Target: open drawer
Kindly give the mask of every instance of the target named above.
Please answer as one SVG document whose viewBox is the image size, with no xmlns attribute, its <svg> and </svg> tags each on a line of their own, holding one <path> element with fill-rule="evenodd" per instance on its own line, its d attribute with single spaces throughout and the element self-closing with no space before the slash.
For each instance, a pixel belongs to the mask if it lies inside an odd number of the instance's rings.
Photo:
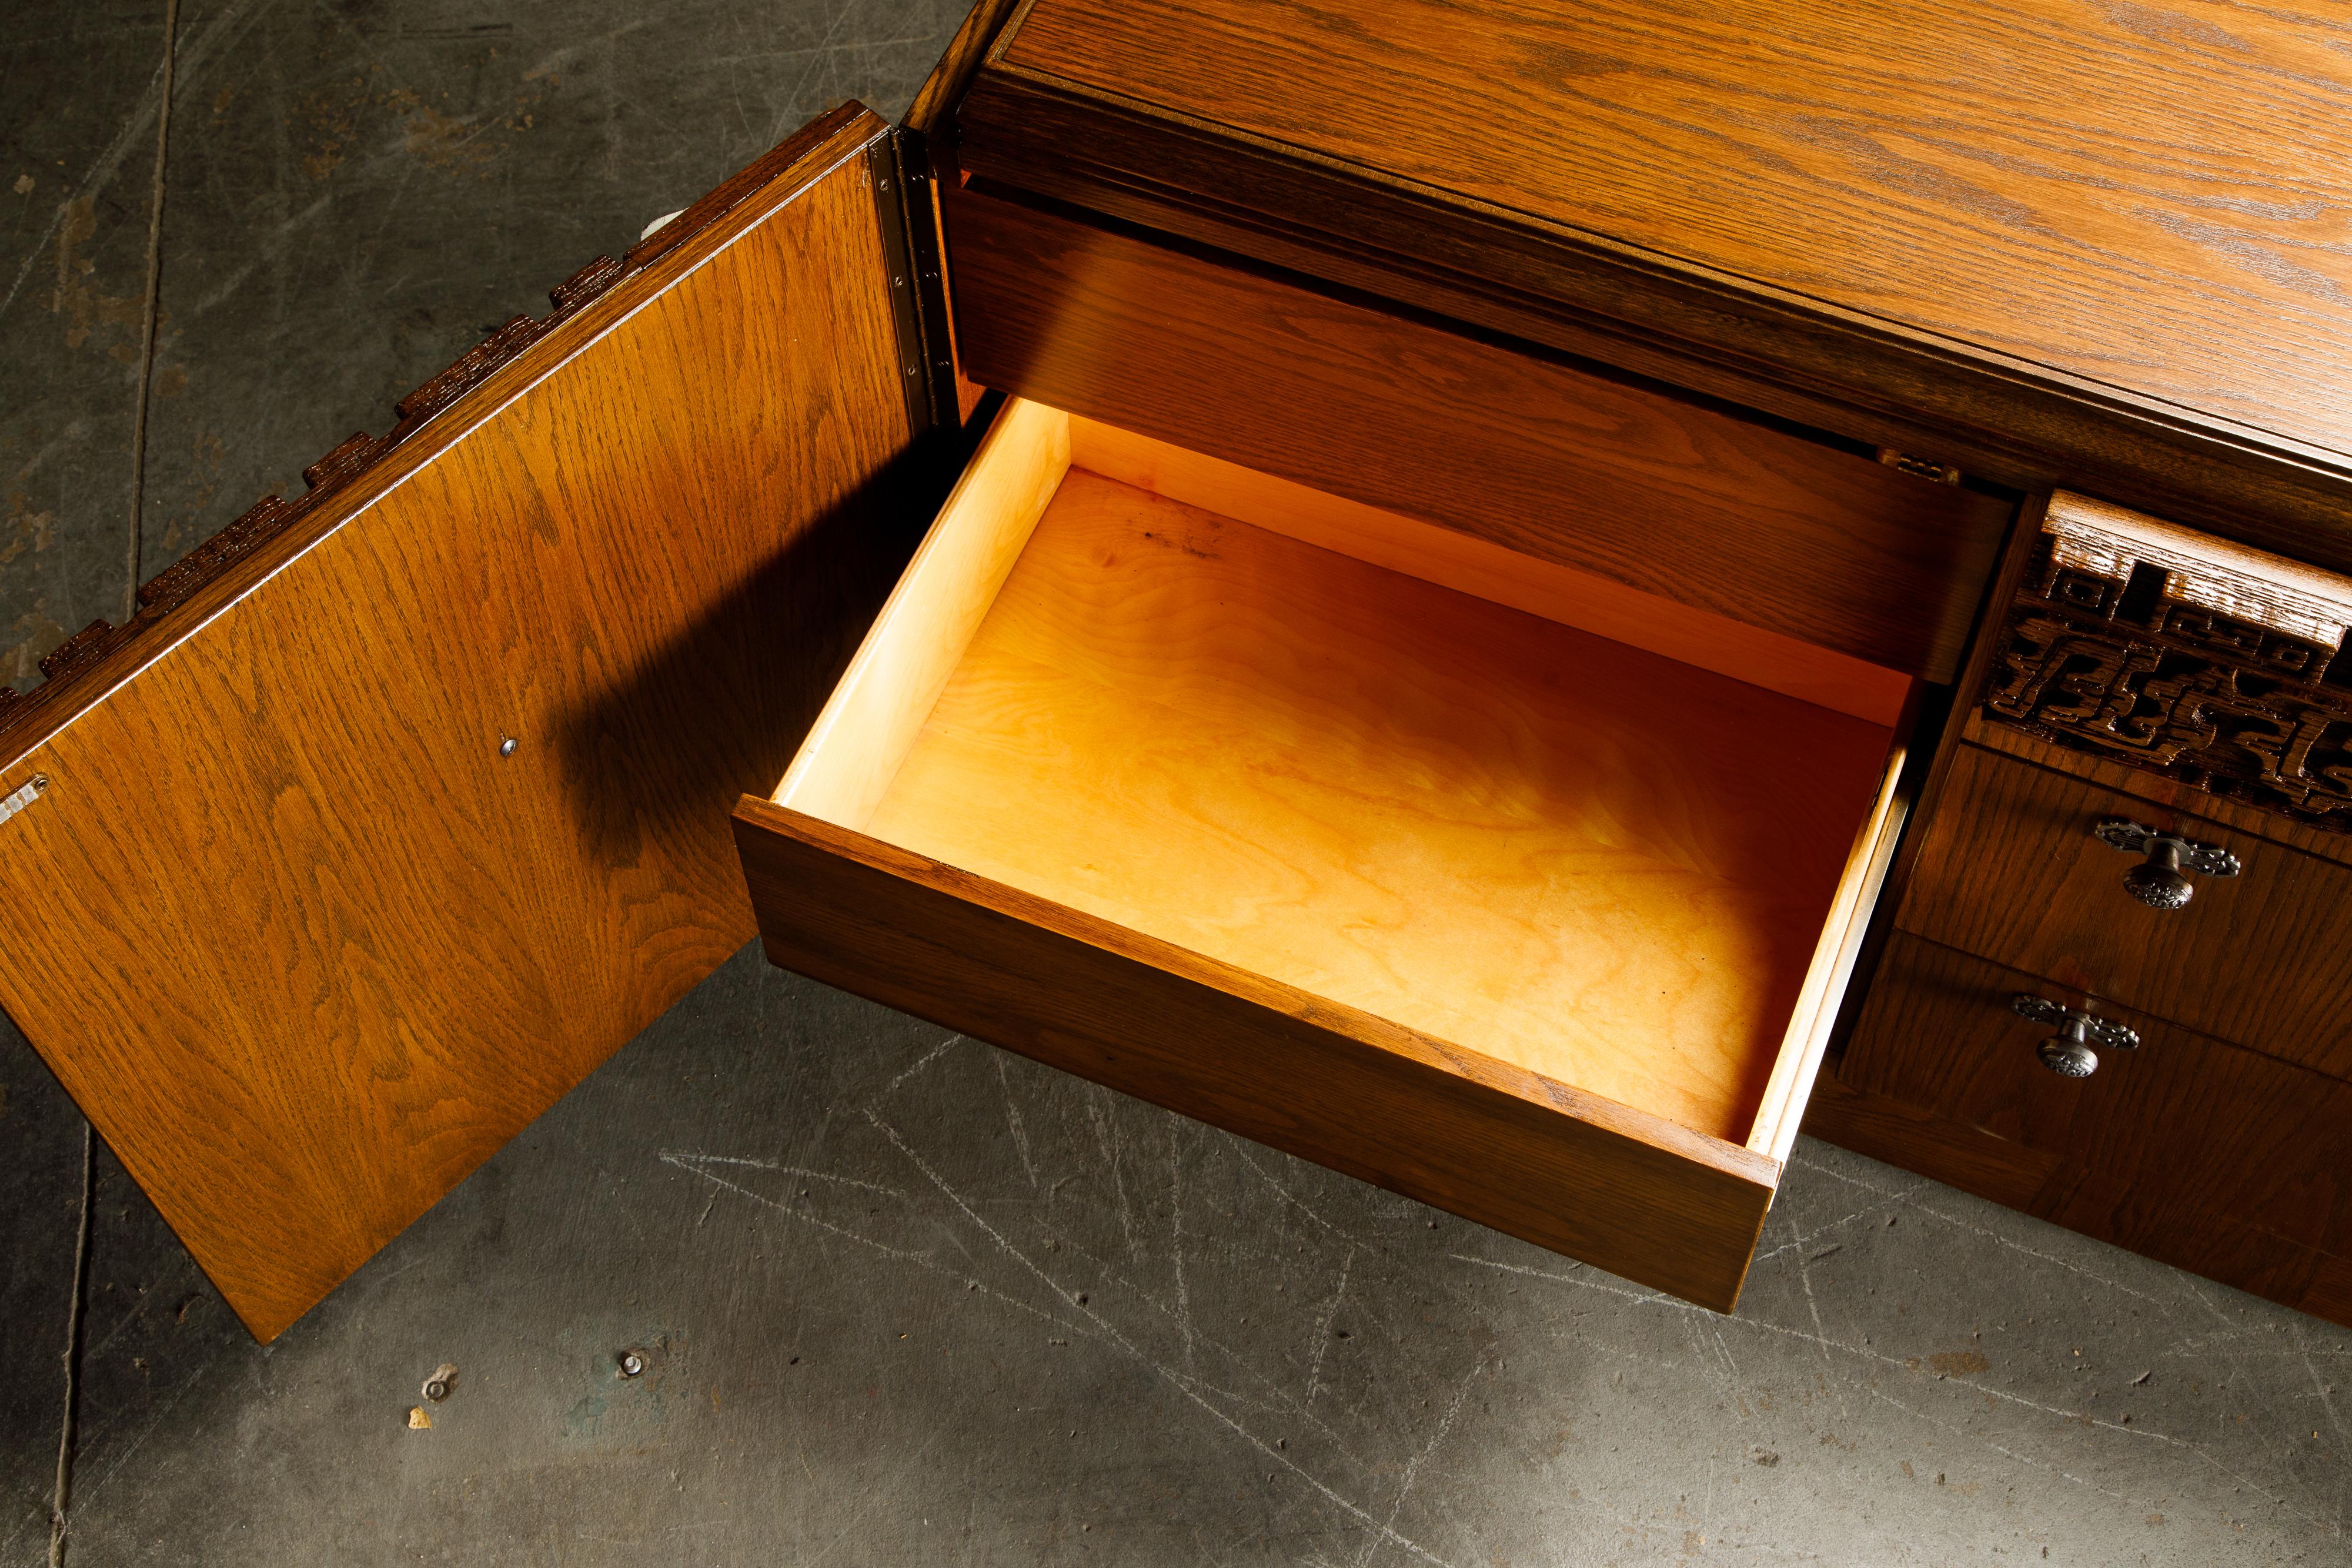
<svg viewBox="0 0 2352 1568">
<path fill-rule="evenodd" d="M 1006 405 L 771 800 L 744 797 L 735 831 L 768 954 L 782 965 L 1717 1309 L 1732 1306 L 1795 1132 L 1897 830 L 1906 675 L 1019 399 Z"/>
</svg>

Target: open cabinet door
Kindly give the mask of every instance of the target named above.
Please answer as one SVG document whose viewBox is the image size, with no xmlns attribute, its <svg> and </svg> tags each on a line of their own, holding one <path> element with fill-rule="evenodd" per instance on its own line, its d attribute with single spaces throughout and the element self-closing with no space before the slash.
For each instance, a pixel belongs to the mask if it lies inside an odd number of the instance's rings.
<svg viewBox="0 0 2352 1568">
<path fill-rule="evenodd" d="M 930 514 L 915 452 L 929 412 L 886 125 L 854 104 L 823 118 L 615 262 L 601 259 L 554 292 L 553 316 L 516 320 L 404 403 L 393 436 L 339 447 L 298 503 L 267 502 L 151 587 L 130 626 L 92 628 L 53 655 L 45 686 L 0 702 L 0 999 L 255 1334 L 273 1337 L 756 932 L 729 830 L 731 804 L 778 778 Z"/>
</svg>

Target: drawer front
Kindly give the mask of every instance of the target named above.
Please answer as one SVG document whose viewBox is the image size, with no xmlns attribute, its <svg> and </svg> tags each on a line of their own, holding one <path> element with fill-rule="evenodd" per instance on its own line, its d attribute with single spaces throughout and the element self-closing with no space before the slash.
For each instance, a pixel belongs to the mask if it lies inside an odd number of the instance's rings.
<svg viewBox="0 0 2352 1568">
<path fill-rule="evenodd" d="M 2069 1080 L 2043 1069 L 2036 1047 L 2054 1030 L 2016 1013 L 2011 998 L 2024 992 L 2078 1006 L 2080 993 L 1901 933 L 1892 937 L 1838 1072 L 1838 1088 L 1817 1094 L 1806 1130 L 1971 1189 L 2080 1231 L 2342 1322 L 2352 1320 L 2352 1086 L 2271 1057 L 2098 1002 L 2093 1009 L 2137 1030 L 2142 1042 L 2133 1051 L 2103 1050 L 2093 1075 Z"/>
<path fill-rule="evenodd" d="M 2342 1002 L 2352 990 L 2352 868 L 2077 778 L 1972 746 L 1960 748 L 1941 804 L 1927 826 L 1915 876 L 1896 917 L 1899 927 L 2025 972 L 2055 977 L 2081 990 L 2341 1078 L 2352 1079 L 2352 1033 Z M 2102 822 L 2118 819 L 2225 851 L 2242 866 L 2238 876 L 2189 875 L 2190 899 L 2179 908 L 2152 908 L 2127 891 L 2125 881 L 2147 857 L 2117 850 L 2094 834 Z"/>
<path fill-rule="evenodd" d="M 736 835 L 769 957 L 781 966 L 1695 1301 L 1728 1311 L 1735 1301 L 1778 1178 L 1777 1164 L 1370 1016 L 763 800 L 747 797 L 736 812 Z"/>
<path fill-rule="evenodd" d="M 963 370 L 974 380 L 1355 500 L 1458 529 L 1520 551 L 1911 674 L 1949 681 L 2011 511 L 2005 502 L 1901 473 L 1854 452 L 1549 357 L 1530 346 L 1489 340 L 1308 289 L 1226 259 L 1196 256 L 1015 202 L 943 187 Z"/>
</svg>

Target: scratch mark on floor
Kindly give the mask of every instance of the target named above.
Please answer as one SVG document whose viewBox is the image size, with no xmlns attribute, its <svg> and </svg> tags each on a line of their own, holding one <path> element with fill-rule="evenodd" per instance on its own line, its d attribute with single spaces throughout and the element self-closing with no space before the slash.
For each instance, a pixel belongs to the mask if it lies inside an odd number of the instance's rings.
<svg viewBox="0 0 2352 1568">
<path fill-rule="evenodd" d="M 970 1291 L 1036 1317 L 1066 1332 L 1075 1332 L 1090 1338 L 1096 1337 L 1062 1319 L 972 1276 L 945 1267 L 928 1255 L 892 1245 L 779 1201 L 696 1166 L 663 1155 L 662 1159 L 759 1205 L 892 1258 L 950 1279 Z"/>
<path fill-rule="evenodd" d="M 1003 1092 L 1005 1113 L 1012 1141 L 1029 1185 L 1034 1190 L 1038 1185 L 1038 1175 L 1033 1160 L 1021 1113 L 1009 1080 L 1006 1052 L 992 1051 L 992 1055 Z"/>
<path fill-rule="evenodd" d="M 1080 1302 L 977 1212 L 950 1185 L 945 1182 L 898 1133 L 869 1113 L 869 1117 L 909 1162 L 1004 1253 L 1026 1269 L 1074 1312 L 1092 1322 L 1103 1336 L 1142 1364 L 1148 1366 L 1206 1414 L 1255 1448 L 1265 1459 L 1297 1476 L 1322 1497 L 1378 1534 L 1379 1538 L 1443 1568 L 1453 1568 L 1443 1559 L 1372 1515 L 1202 1396 L 1191 1378 L 1148 1355 L 1091 1306 Z"/>
<path fill-rule="evenodd" d="M 1185 1361 L 1188 1374 L 1197 1374 L 1195 1337 L 1184 1266 L 1182 1223 L 1182 1197 L 1180 1166 L 1181 1150 L 1180 1139 L 1184 1124 L 1172 1120 L 1167 1124 L 1169 1138 L 1169 1178 L 1171 1218 L 1170 1249 L 1174 1285 L 1174 1318 L 1184 1343 Z"/>
<path fill-rule="evenodd" d="M 855 1187 L 905 1202 L 908 1196 L 903 1190 L 829 1172 L 759 1158 L 721 1155 L 688 1150 L 660 1150 L 657 1158 L 698 1175 L 703 1174 L 695 1167 L 705 1164 L 754 1169 L 818 1180 L 841 1186 Z"/>
<path fill-rule="evenodd" d="M 1122 1175 L 1122 1148 L 1116 1126 L 1105 1113 L 1101 1095 L 1106 1091 L 1089 1094 L 1086 1102 L 1087 1115 L 1113 1178 L 1113 1193 L 1117 1211 L 1130 1262 L 1139 1261 L 1142 1256 Z"/>
<path fill-rule="evenodd" d="M 1953 1434 L 2021 1465 L 2054 1474 L 2064 1479 L 2138 1508 L 2151 1507 L 2149 1500 L 2119 1492 L 2066 1470 L 2062 1468 L 2017 1452 L 1954 1423 L 1945 1421 L 1896 1399 L 1874 1385 L 1865 1384 L 1863 1390 L 1873 1397 L 1927 1424 Z"/>
<path fill-rule="evenodd" d="M 1464 1376 L 1442 1416 L 1435 1432 L 1406 1465 L 1396 1493 L 1380 1527 L 1383 1537 L 1396 1537 L 1394 1523 L 1416 1480 L 1422 1466 L 1446 1437 L 1472 1385 L 1484 1375 L 1487 1364 L 1483 1354 Z M 1364 1568 L 1381 1540 L 1368 1538 L 1357 1559 L 1356 1568 Z"/>
<path fill-rule="evenodd" d="M 2330 1521 L 2307 1509 L 2298 1507 L 2253 1479 L 2225 1465 L 2196 1443 L 2140 1425 L 2126 1425 L 2082 1411 L 2044 1405 L 1990 1384 L 1970 1380 L 1960 1385 L 1982 1396 L 2095 1430 L 2179 1449 L 2255 1493 L 2315 1524 L 2326 1526 Z M 1717 1321 L 1810 1343 L 1821 1348 L 1827 1364 L 1830 1351 L 1895 1369 L 1911 1377 L 1922 1375 L 1906 1360 L 1832 1338 L 1821 1332 L 1817 1307 L 1813 1312 L 1817 1332 L 1810 1333 L 1755 1317 L 1727 1316 Z M 1610 1286 L 1594 1280 L 1564 1274 L 1556 1275 L 1455 1254 L 1459 1260 L 1635 1301 L 1652 1300 L 1639 1292 Z M 1660 1297 L 1659 1302 L 1696 1312 L 1706 1309 Z M 1876 1397 L 1887 1397 L 1866 1383 L 1863 1388 Z M 1842 1389 L 1847 1380 L 1839 1377 L 1832 1385 Z"/>
<path fill-rule="evenodd" d="M 1874 1216 L 1883 1211 L 1887 1202 L 1875 1202 L 1809 1230 L 1800 1229 L 1794 1238 L 1754 1257 L 1751 1267 L 1790 1251 L 1809 1246 L 1822 1237 L 1839 1229 L 1859 1218 Z M 1887 1201 L 1905 1204 L 1914 1195 L 1936 1184 L 1923 1180 L 1916 1185 L 1888 1196 Z"/>
<path fill-rule="evenodd" d="M 1311 1405 L 1318 1391 L 1320 1371 L 1330 1338 L 1335 1317 L 1346 1291 L 1349 1273 L 1358 1249 L 1353 1244 L 1344 1256 L 1336 1283 L 1318 1327 L 1306 1401 Z"/>
<path fill-rule="evenodd" d="M 874 1099 L 873 1103 L 878 1103 L 894 1092 L 908 1080 L 930 1066 L 937 1059 L 953 1047 L 965 1041 L 966 1036 L 959 1034 L 950 1036 L 894 1078 Z"/>
<path fill-rule="evenodd" d="M 1261 1167 L 1255 1160 L 1236 1147 L 1235 1152 L 1242 1164 L 1255 1174 L 1284 1201 L 1294 1207 L 1324 1229 L 1352 1242 L 1358 1239 L 1331 1221 L 1294 1193 L 1274 1175 Z"/>
<path fill-rule="evenodd" d="M 131 152 L 152 138 L 153 119 L 161 113 L 162 70 L 159 66 L 154 81 L 120 132 L 79 182 L 73 197 L 58 204 L 37 242 L 27 251 L 26 262 L 4 296 L 0 296 L 0 313 L 12 305 L 33 269 L 50 255 L 50 245 L 72 201 L 93 196 L 114 176 Z M 194 37 L 178 46 L 176 71 L 193 77 L 224 29 L 235 22 L 243 6 L 231 5 Z"/>
</svg>

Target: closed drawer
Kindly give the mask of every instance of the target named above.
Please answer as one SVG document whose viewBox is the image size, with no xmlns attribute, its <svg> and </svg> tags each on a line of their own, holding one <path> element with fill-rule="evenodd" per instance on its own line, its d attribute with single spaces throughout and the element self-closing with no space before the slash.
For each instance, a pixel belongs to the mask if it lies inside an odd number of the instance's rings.
<svg viewBox="0 0 2352 1568">
<path fill-rule="evenodd" d="M 1698 1301 L 1730 1307 L 1787 1154 L 1895 831 L 1905 676 L 1234 465 L 1017 400 L 1007 406 L 772 800 L 745 798 L 736 832 L 768 951 L 776 962 Z"/>
<path fill-rule="evenodd" d="M 2090 1009 L 2137 1031 L 2137 1049 L 2103 1051 L 2090 1077 L 2070 1080 L 2043 1070 L 2036 1049 L 2053 1029 L 2019 1015 L 2011 999 L 2022 993 L 2080 1008 L 2082 992 L 1900 933 L 1890 940 L 1836 1075 L 1808 1130 L 1993 1197 L 2064 1226 L 2344 1322 L 2352 1315 L 2352 1085 L 2257 1052 L 2097 1000 Z"/>
<path fill-rule="evenodd" d="M 2352 868 L 2205 818 L 1972 745 L 1959 749 L 1942 803 L 1926 826 L 1916 870 L 1895 920 L 1900 926 L 1945 944 L 2338 1077 L 2352 1078 L 2352 1032 L 2342 1002 L 2352 990 Z M 2179 908 L 2153 908 L 2127 892 L 2124 879 L 2145 857 L 2117 851 L 2094 831 L 2116 819 L 2222 850 L 2241 865 L 2237 876 L 2189 875 L 2190 899 Z"/>
</svg>

